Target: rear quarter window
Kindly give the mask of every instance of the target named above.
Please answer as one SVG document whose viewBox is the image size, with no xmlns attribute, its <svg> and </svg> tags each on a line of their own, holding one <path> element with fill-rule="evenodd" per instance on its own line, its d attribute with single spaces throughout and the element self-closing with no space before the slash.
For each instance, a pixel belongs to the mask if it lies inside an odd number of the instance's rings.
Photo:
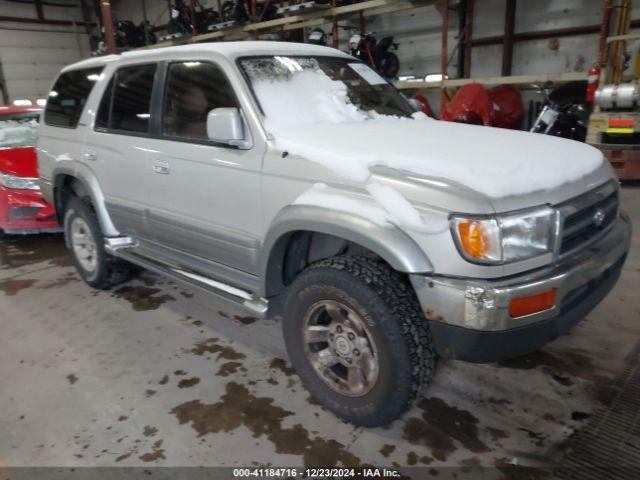
<svg viewBox="0 0 640 480">
<path fill-rule="evenodd" d="M 44 120 L 45 124 L 53 126 L 69 128 L 76 128 L 88 97 L 94 85 L 100 78 L 103 67 L 92 68 L 69 71 L 60 75 L 54 85 L 48 97 L 44 114 Z"/>
</svg>

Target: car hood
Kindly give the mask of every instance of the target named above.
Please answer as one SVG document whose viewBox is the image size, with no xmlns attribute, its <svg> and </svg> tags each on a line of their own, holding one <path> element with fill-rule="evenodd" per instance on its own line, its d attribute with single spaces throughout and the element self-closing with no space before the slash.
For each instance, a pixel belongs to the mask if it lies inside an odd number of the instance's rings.
<svg viewBox="0 0 640 480">
<path fill-rule="evenodd" d="M 17 176 L 34 178 L 38 177 L 36 154 L 34 147 L 19 147 L 17 148 L 0 148 L 0 172 L 6 173 Z"/>
<path fill-rule="evenodd" d="M 274 134 L 277 148 L 294 155 L 299 155 L 324 166 L 337 175 L 358 182 L 365 182 L 372 176 L 389 179 L 411 201 L 441 206 L 448 209 L 471 208 L 482 211 L 489 205 L 497 211 L 513 210 L 543 203 L 557 203 L 613 178 L 612 170 L 597 149 L 579 142 L 538 134 L 431 120 L 416 120 L 395 118 L 359 122 L 295 126 Z M 434 190 L 440 193 L 434 197 Z"/>
</svg>

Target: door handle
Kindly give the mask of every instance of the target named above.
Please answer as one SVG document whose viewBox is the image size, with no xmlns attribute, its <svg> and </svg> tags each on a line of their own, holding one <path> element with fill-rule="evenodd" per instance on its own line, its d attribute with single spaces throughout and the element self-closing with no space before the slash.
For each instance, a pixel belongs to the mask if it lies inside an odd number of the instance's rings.
<svg viewBox="0 0 640 480">
<path fill-rule="evenodd" d="M 90 161 L 96 161 L 97 159 L 97 154 L 95 151 L 91 150 L 86 150 L 83 156 L 85 160 Z"/>
<path fill-rule="evenodd" d="M 155 173 L 159 174 L 168 175 L 170 172 L 170 166 L 169 162 L 162 160 L 164 161 L 158 161 L 154 162 L 153 167 L 154 174 Z"/>
</svg>

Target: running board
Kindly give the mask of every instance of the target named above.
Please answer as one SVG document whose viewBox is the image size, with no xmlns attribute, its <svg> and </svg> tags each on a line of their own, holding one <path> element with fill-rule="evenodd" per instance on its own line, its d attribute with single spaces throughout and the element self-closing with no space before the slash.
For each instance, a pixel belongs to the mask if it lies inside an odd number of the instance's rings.
<svg viewBox="0 0 640 480">
<path fill-rule="evenodd" d="M 169 277 L 205 292 L 234 303 L 258 318 L 265 318 L 268 310 L 268 300 L 253 296 L 251 293 L 213 279 L 197 274 L 176 266 L 168 264 L 160 260 L 139 254 L 133 248 L 134 244 L 116 246 L 113 250 L 113 254 L 118 257 L 158 274 Z M 109 250 L 106 244 L 105 249 Z"/>
</svg>

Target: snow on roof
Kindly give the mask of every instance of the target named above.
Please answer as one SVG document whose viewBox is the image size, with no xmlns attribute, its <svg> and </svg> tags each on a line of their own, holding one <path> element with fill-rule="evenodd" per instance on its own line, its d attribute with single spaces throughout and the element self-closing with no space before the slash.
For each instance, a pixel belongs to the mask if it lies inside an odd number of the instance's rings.
<svg viewBox="0 0 640 480">
<path fill-rule="evenodd" d="M 104 65 L 111 62 L 124 60 L 133 58 L 161 60 L 165 58 L 175 58 L 176 53 L 211 53 L 225 56 L 233 59 L 243 56 L 266 55 L 302 55 L 325 56 L 340 56 L 350 58 L 347 54 L 333 48 L 315 45 L 290 42 L 264 41 L 237 41 L 235 42 L 221 42 L 203 43 L 130 51 L 117 55 L 110 55 L 99 57 L 92 57 L 70 65 L 62 69 L 65 71 Z"/>
</svg>

